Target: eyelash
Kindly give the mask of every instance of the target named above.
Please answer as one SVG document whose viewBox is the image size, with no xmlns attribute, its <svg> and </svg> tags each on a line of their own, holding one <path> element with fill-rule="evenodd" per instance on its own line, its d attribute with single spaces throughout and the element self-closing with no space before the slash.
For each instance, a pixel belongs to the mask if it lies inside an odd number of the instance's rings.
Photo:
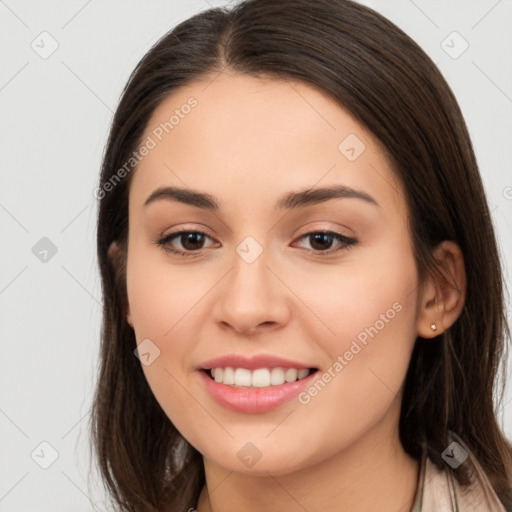
<svg viewBox="0 0 512 512">
<path fill-rule="evenodd" d="M 316 255 L 327 254 L 332 254 L 340 251 L 347 250 L 358 243 L 357 239 L 348 237 L 333 231 L 324 231 L 320 230 L 307 233 L 298 238 L 299 240 L 317 234 L 329 235 L 332 236 L 342 244 L 338 249 L 329 249 L 324 251 L 307 249 L 307 251 Z M 193 251 L 182 251 L 171 247 L 170 243 L 173 239 L 185 234 L 189 234 L 191 233 L 204 235 L 209 238 L 211 238 L 208 234 L 200 230 L 184 230 L 172 233 L 171 233 L 163 237 L 156 241 L 157 245 L 161 247 L 166 252 L 185 257 L 190 257 L 197 254 L 201 249 Z"/>
</svg>

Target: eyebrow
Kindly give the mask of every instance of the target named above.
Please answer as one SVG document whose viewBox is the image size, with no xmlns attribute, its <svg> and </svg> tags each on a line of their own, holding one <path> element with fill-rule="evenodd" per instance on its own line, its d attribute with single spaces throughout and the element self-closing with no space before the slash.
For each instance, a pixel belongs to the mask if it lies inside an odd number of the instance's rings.
<svg viewBox="0 0 512 512">
<path fill-rule="evenodd" d="M 322 203 L 332 199 L 341 198 L 355 198 L 380 208 L 380 206 L 372 196 L 363 191 L 342 185 L 333 185 L 333 186 L 311 189 L 305 189 L 288 193 L 278 199 L 275 204 L 275 209 L 280 210 L 290 210 L 298 208 Z M 220 203 L 212 194 L 202 193 L 194 190 L 168 186 L 156 189 L 147 199 L 144 204 L 144 207 L 158 200 L 170 200 L 193 206 L 205 210 L 217 212 L 220 208 Z"/>
</svg>

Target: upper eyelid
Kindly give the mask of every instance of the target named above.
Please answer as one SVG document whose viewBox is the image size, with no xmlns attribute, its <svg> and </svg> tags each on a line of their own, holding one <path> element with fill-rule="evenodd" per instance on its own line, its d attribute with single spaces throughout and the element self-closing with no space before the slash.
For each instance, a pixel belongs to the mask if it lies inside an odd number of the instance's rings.
<svg viewBox="0 0 512 512">
<path fill-rule="evenodd" d="M 212 239 L 215 239 L 215 237 L 209 234 L 206 229 L 198 228 L 182 228 L 180 229 L 163 235 L 159 237 L 160 240 L 186 233 L 200 233 L 205 235 Z M 295 239 L 299 239 L 308 235 L 320 233 L 331 234 L 337 234 L 349 239 L 356 238 L 353 236 L 348 234 L 340 233 L 338 230 L 330 228 L 318 228 L 316 229 L 311 229 L 298 236 L 295 236 Z"/>
<path fill-rule="evenodd" d="M 341 233 L 335 230 L 327 228 L 319 228 L 317 229 L 311 229 L 301 235 L 294 238 L 294 242 L 314 234 L 323 233 L 333 236 L 338 242 L 343 243 L 337 237 L 341 237 L 351 241 L 352 242 L 358 241 L 355 237 Z M 205 230 L 199 229 L 190 229 L 184 228 L 167 234 L 158 239 L 160 242 L 167 241 L 164 243 L 170 243 L 170 241 L 186 233 L 199 233 L 211 239 L 214 243 L 218 243 L 213 236 L 210 236 Z M 182 251 L 181 249 L 177 249 L 178 252 L 184 252 L 192 254 L 200 251 L 203 249 L 199 249 L 195 251 L 189 250 Z M 327 253 L 329 251 L 318 251 Z"/>
<path fill-rule="evenodd" d="M 175 231 L 161 235 L 159 238 L 166 238 L 166 237 L 182 233 L 197 232 L 203 233 L 211 238 L 215 239 L 215 236 L 209 234 L 209 228 L 203 227 L 190 227 L 186 226 L 180 226 L 180 228 Z M 321 232 L 330 233 L 337 233 L 347 238 L 355 238 L 355 234 L 353 235 L 340 232 L 341 227 L 336 228 L 326 227 L 320 227 L 316 228 L 312 228 L 300 235 L 299 238 L 308 234 Z M 354 231 L 346 226 L 343 226 L 345 230 Z M 293 231 L 298 231 L 303 228 L 298 229 Z"/>
</svg>

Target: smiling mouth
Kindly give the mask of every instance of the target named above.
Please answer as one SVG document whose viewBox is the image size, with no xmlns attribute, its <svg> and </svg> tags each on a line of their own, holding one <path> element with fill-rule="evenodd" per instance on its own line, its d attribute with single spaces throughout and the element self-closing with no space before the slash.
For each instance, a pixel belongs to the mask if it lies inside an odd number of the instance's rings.
<svg viewBox="0 0 512 512">
<path fill-rule="evenodd" d="M 267 368 L 260 368 L 252 370 L 244 368 L 224 367 L 218 367 L 202 370 L 210 379 L 233 388 L 264 388 L 277 386 L 302 380 L 318 370 L 317 368 L 303 368 L 299 369 L 279 367 Z"/>
</svg>

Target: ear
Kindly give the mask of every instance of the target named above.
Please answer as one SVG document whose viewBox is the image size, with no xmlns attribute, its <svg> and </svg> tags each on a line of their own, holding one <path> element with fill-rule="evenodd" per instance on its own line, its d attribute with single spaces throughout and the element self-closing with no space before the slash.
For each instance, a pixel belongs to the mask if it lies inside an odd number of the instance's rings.
<svg viewBox="0 0 512 512">
<path fill-rule="evenodd" d="M 439 272 L 434 276 L 427 278 L 423 285 L 419 305 L 419 311 L 417 329 L 417 335 L 423 338 L 434 338 L 448 329 L 458 318 L 464 306 L 466 295 L 466 276 L 462 252 L 457 244 L 451 241 L 442 241 L 434 250 L 434 256 L 438 263 Z"/>
<path fill-rule="evenodd" d="M 108 257 L 116 273 L 116 279 L 119 283 L 121 275 L 126 273 L 126 256 L 117 241 L 113 241 L 110 245 L 108 251 Z M 126 298 L 126 319 L 129 325 L 133 328 L 133 323 L 128 298 Z M 123 276 L 123 280 L 126 278 Z"/>
</svg>

